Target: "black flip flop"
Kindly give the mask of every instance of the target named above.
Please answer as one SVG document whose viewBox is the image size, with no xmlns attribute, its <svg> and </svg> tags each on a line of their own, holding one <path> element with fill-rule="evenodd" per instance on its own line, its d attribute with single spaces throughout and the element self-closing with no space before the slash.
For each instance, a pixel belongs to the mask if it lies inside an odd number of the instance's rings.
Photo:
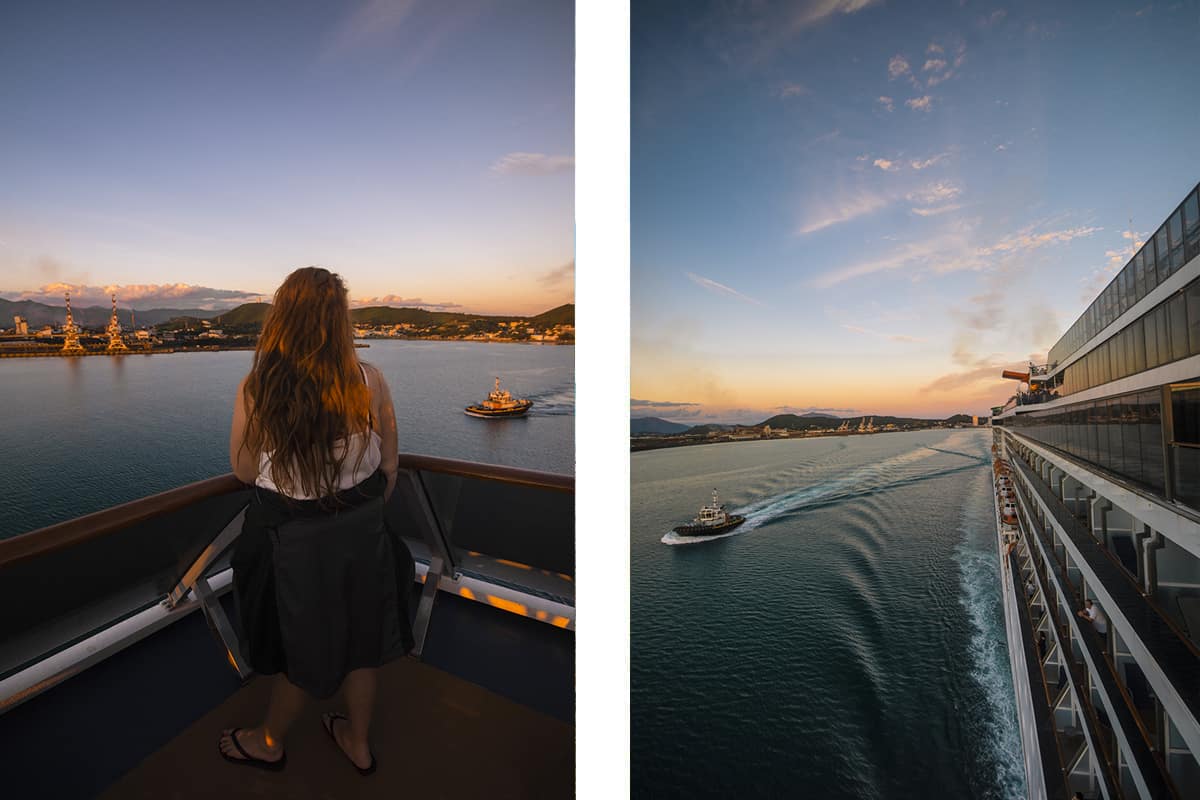
<svg viewBox="0 0 1200 800">
<path fill-rule="evenodd" d="M 270 761 L 251 756 L 240 744 L 237 735 L 241 728 L 235 728 L 229 734 L 230 739 L 235 748 L 244 757 L 240 758 L 233 757 L 220 749 L 220 740 L 218 744 L 219 753 L 228 762 L 276 772 L 283 770 L 286 764 L 286 751 L 278 760 Z"/>
<path fill-rule="evenodd" d="M 373 774 L 376 770 L 377 762 L 372 752 L 371 755 L 371 762 L 367 768 L 358 767 L 337 741 L 336 737 L 333 732 L 333 723 L 337 720 L 342 720 L 348 722 L 348 718 L 343 714 L 335 712 L 328 712 L 322 715 L 322 726 L 327 734 L 333 742 L 338 751 L 342 753 L 355 769 L 363 776 L 367 776 Z"/>
</svg>

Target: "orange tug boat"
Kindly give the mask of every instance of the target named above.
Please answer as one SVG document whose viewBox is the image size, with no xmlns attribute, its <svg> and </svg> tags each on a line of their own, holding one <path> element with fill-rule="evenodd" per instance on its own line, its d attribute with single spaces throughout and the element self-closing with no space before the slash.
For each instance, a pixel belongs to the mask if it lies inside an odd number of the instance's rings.
<svg viewBox="0 0 1200 800">
<path fill-rule="evenodd" d="M 466 414 L 477 417 L 486 418 L 515 417 L 524 415 L 533 404 L 532 400 L 513 398 L 509 391 L 500 389 L 500 378 L 496 377 L 493 391 L 489 393 L 488 398 L 478 404 L 467 406 L 464 410 Z"/>
</svg>

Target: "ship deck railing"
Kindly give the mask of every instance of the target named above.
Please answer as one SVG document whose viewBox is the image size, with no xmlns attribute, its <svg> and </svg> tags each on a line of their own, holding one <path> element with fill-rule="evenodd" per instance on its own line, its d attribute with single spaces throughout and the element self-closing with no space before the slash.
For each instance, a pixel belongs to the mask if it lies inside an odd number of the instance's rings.
<svg viewBox="0 0 1200 800">
<path fill-rule="evenodd" d="M 1090 623 L 1085 624 L 1073 613 L 1063 618 L 1059 613 L 1059 601 L 1065 601 L 1070 609 L 1082 608 L 1083 603 L 1078 589 L 1071 581 L 1048 532 L 1028 510 L 1031 499 L 1022 484 L 1017 483 L 1021 499 L 1019 513 L 1027 541 L 1031 541 L 1031 567 L 1026 576 L 1034 580 L 1050 623 L 1054 646 L 1047 648 L 1043 664 L 1056 649 L 1067 668 L 1068 683 L 1065 690 L 1073 693 L 1077 707 L 1082 711 L 1086 722 L 1083 733 L 1102 761 L 1105 797 L 1118 797 L 1116 787 L 1121 786 L 1119 760 L 1114 758 L 1112 735 L 1118 738 L 1127 761 L 1133 762 L 1147 797 L 1174 800 L 1179 798 L 1161 757 L 1151 749 L 1149 734 L 1135 708 L 1131 695 L 1117 677 L 1115 666 L 1107 655 L 1103 639 Z M 1090 691 L 1098 688 L 1108 721 L 1110 736 L 1105 734 Z M 1085 667 L 1100 685 L 1085 679 Z M 1082 651 L 1078 656 L 1071 643 L 1080 643 Z"/>
<path fill-rule="evenodd" d="M 1153 599 L 1144 593 L 1113 553 L 1109 552 L 1067 508 L 1062 501 L 1020 457 L 1012 461 L 1034 492 L 1033 498 L 1021 488 L 1025 503 L 1037 501 L 1069 541 L 1075 559 L 1086 565 L 1095 580 L 1088 580 L 1090 596 L 1104 599 L 1100 606 L 1107 612 L 1110 627 L 1119 626 L 1123 621 L 1127 628 L 1122 634 L 1127 641 L 1140 644 L 1167 684 L 1156 686 L 1156 693 L 1164 699 L 1173 693 L 1190 719 L 1177 719 L 1181 731 L 1196 727 L 1200 705 L 1200 650 Z M 1156 683 L 1152 671 L 1143 669 L 1153 687 Z M 1107 649 L 1102 647 L 1105 662 L 1112 668 Z M 1087 642 L 1089 632 L 1081 629 L 1081 641 Z M 1075 597 L 1080 607 L 1084 598 Z M 1051 542 L 1049 551 L 1056 550 Z"/>
<path fill-rule="evenodd" d="M 229 559 L 252 488 L 225 474 L 0 542 L 0 730 L 19 773 L 6 782 L 68 780 L 72 795 L 89 796 L 118 779 L 131 791 L 138 771 L 166 780 L 163 743 L 228 707 L 248 708 L 244 695 L 260 698 L 267 682 L 255 680 L 238 647 Z M 428 687 L 418 706 L 486 732 L 483 739 L 465 734 L 462 741 L 506 754 L 496 783 L 488 784 L 482 775 L 434 790 L 434 796 L 469 796 L 468 785 L 493 795 L 537 790 L 570 793 L 573 779 L 574 480 L 571 476 L 402 453 L 396 491 L 384 509 L 388 522 L 412 553 L 417 566 L 411 601 L 417 646 L 414 655 L 386 667 Z M 77 774 L 52 774 L 65 739 L 90 733 L 92 783 Z M 215 753 L 215 741 L 181 768 L 195 768 L 198 797 L 208 773 L 222 780 L 230 774 Z M 383 727 L 392 744 L 392 764 L 407 760 L 409 730 Z M 141 706 L 147 694 L 161 698 L 150 716 L 138 712 L 135 726 L 122 707 Z M 447 753 L 440 763 L 449 768 L 455 732 L 435 719 L 425 719 L 442 732 Z M 137 696 L 122 696 L 117 688 L 136 675 Z M 238 723 L 257 725 L 262 709 Z M 311 791 L 281 778 L 288 791 Z M 236 779 L 246 770 L 228 766 Z M 527 752 L 536 741 L 544 752 Z"/>
</svg>

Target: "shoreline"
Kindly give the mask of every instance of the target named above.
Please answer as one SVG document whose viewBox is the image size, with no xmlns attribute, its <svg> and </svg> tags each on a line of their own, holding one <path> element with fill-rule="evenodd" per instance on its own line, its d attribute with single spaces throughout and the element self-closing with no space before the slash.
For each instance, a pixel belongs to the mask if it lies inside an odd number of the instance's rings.
<svg viewBox="0 0 1200 800">
<path fill-rule="evenodd" d="M 965 429 L 970 430 L 983 429 L 990 426 L 955 425 L 957 426 L 934 426 L 870 432 L 848 431 L 842 432 L 832 431 L 819 433 L 783 436 L 733 438 L 723 437 L 670 440 L 656 439 L 652 436 L 630 437 L 630 454 L 646 451 L 694 446 L 724 444 L 739 444 L 749 442 L 776 441 L 851 436 L 866 436 L 932 430 L 944 430 Z"/>
<path fill-rule="evenodd" d="M 104 356 L 115 357 L 244 351 L 252 351 L 256 349 L 252 344 L 226 347 L 201 347 L 144 349 L 132 348 L 122 352 L 110 352 L 106 350 L 87 350 L 83 352 L 65 353 L 60 350 L 46 351 L 21 351 L 5 352 L 0 349 L 0 359 L 9 358 L 78 358 Z M 366 349 L 371 346 L 368 342 L 373 339 L 396 341 L 473 342 L 483 344 L 509 344 L 551 346 L 573 346 L 575 342 L 535 342 L 512 340 L 495 340 L 451 339 L 424 337 L 371 337 L 367 339 L 355 339 L 355 348 Z"/>
</svg>

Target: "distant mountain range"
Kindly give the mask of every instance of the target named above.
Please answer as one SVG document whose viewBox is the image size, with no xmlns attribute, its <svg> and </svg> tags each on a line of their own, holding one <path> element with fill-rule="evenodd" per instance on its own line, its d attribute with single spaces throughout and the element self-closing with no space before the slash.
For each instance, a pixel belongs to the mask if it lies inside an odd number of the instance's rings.
<svg viewBox="0 0 1200 800">
<path fill-rule="evenodd" d="M 420 326 L 433 325 L 451 321 L 510 321 L 523 320 L 538 330 L 561 324 L 574 325 L 574 304 L 565 304 L 532 317 L 510 316 L 493 316 L 454 312 L 430 311 L 418 308 L 397 308 L 380 306 L 352 309 L 351 316 L 355 324 L 388 325 L 409 323 Z M 235 327 L 260 327 L 272 305 L 268 303 L 246 303 L 231 309 L 212 310 L 198 309 L 151 309 L 134 311 L 138 325 L 157 325 L 174 321 L 181 327 L 185 323 L 195 326 L 202 320 L 211 320 L 214 324 Z M 13 301 L 0 298 L 0 328 L 11 327 L 13 315 L 21 316 L 28 320 L 31 329 L 49 325 L 60 326 L 65 319 L 65 306 L 53 306 L 33 301 Z M 81 327 L 104 328 L 111 315 L 111 306 L 72 307 L 73 318 Z M 131 309 L 118 307 L 119 320 L 128 327 Z"/>
<path fill-rule="evenodd" d="M 647 434 L 670 434 L 681 433 L 690 429 L 688 425 L 672 422 L 655 417 L 631 418 L 630 435 Z"/>
<path fill-rule="evenodd" d="M 28 320 L 31 329 L 49 325 L 60 326 L 65 320 L 65 304 L 53 306 L 34 301 L 12 301 L 0 297 L 0 328 L 11 327 L 13 323 L 13 316 L 18 315 Z M 140 309 L 133 312 L 139 325 L 156 325 L 178 317 L 190 317 L 198 319 L 206 319 L 223 312 L 203 309 Z M 78 325 L 91 328 L 104 328 L 107 324 L 112 312 L 111 306 L 72 306 L 73 317 Z M 118 306 L 119 318 L 123 326 L 129 326 L 130 309 Z"/>
</svg>

